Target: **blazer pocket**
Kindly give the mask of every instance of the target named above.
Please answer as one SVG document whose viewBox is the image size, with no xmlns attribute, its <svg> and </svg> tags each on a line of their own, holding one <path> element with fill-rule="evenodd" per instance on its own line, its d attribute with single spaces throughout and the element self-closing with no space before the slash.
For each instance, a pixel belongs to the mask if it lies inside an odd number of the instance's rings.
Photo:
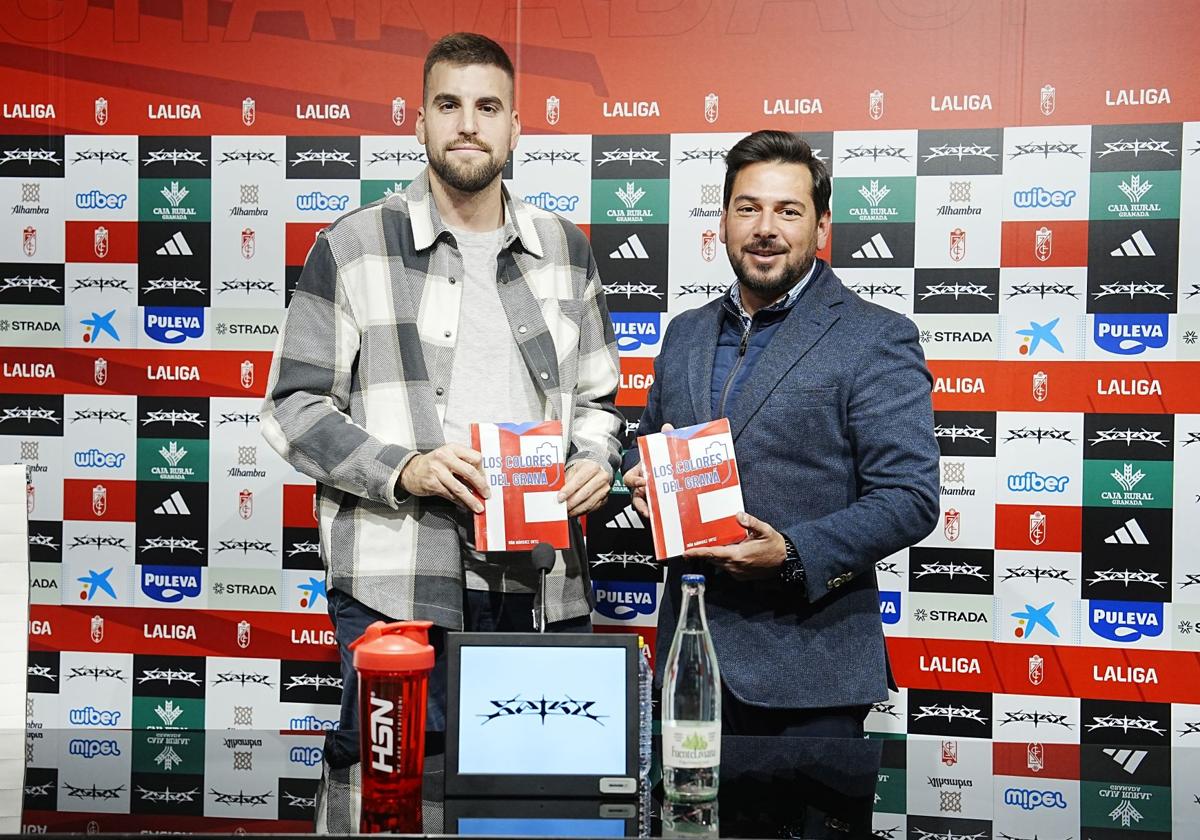
<svg viewBox="0 0 1200 840">
<path fill-rule="evenodd" d="M 837 402 L 839 389 L 835 387 L 827 387 L 825 388 L 801 388 L 790 391 L 782 402 L 789 408 L 834 406 Z"/>
</svg>

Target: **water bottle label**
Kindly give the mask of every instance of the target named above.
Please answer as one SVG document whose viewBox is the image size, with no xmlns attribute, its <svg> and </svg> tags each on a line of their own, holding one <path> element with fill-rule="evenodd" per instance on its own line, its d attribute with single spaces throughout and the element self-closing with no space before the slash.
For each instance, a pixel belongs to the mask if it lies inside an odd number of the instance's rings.
<svg viewBox="0 0 1200 840">
<path fill-rule="evenodd" d="M 721 728 L 719 722 L 694 722 L 664 721 L 662 725 L 663 751 L 663 766 L 680 769 L 694 769 L 716 767 L 720 762 L 720 744 Z"/>
</svg>

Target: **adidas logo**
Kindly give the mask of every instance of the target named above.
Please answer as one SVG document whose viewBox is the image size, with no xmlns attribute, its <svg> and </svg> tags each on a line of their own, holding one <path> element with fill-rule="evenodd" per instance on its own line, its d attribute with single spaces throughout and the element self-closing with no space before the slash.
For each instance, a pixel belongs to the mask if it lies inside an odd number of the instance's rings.
<svg viewBox="0 0 1200 840">
<path fill-rule="evenodd" d="M 613 259 L 649 259 L 649 255 L 640 240 L 637 234 L 633 234 L 615 250 L 610 253 L 609 257 Z"/>
<path fill-rule="evenodd" d="M 165 255 L 178 256 L 185 255 L 189 256 L 194 254 L 181 231 L 177 231 L 169 240 L 156 251 L 156 255 Z"/>
<path fill-rule="evenodd" d="M 1112 535 L 1106 538 L 1104 542 L 1108 544 L 1139 545 L 1149 545 L 1149 541 L 1135 519 L 1130 519 Z"/>
<path fill-rule="evenodd" d="M 1119 247 L 1110 252 L 1112 257 L 1146 257 L 1157 256 L 1142 230 L 1138 230 Z"/>
<path fill-rule="evenodd" d="M 894 256 L 881 234 L 878 233 L 873 236 L 857 250 L 851 254 L 852 259 L 890 259 Z"/>
<path fill-rule="evenodd" d="M 606 525 L 607 528 L 627 529 L 644 529 L 645 526 L 640 517 L 636 512 L 631 504 L 619 513 L 610 521 Z"/>
<path fill-rule="evenodd" d="M 175 491 L 159 506 L 153 511 L 157 514 L 168 515 L 190 515 L 191 513 L 184 499 L 179 491 Z"/>
<path fill-rule="evenodd" d="M 1133 750 L 1125 749 L 1106 748 L 1102 751 L 1108 755 L 1124 769 L 1126 773 L 1133 774 L 1137 769 L 1149 753 L 1145 750 Z"/>
</svg>

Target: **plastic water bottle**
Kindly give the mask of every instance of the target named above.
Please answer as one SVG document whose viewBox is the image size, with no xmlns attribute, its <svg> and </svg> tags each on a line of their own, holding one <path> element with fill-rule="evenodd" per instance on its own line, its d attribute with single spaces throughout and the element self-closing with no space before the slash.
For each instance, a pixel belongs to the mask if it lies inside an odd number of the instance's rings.
<svg viewBox="0 0 1200 840">
<path fill-rule="evenodd" d="M 638 654 L 639 660 L 638 671 L 639 741 L 639 786 L 648 785 L 652 761 L 652 721 L 653 713 L 652 684 L 653 678 L 649 660 L 649 649 L 643 637 L 638 635 Z"/>
<path fill-rule="evenodd" d="M 680 616 L 665 666 L 662 703 L 663 780 L 667 799 L 675 801 L 702 801 L 714 799 L 718 794 L 721 727 L 721 682 L 717 660 L 707 625 L 704 607 L 704 577 L 700 575 L 684 575 L 682 579 L 682 602 Z"/>
</svg>

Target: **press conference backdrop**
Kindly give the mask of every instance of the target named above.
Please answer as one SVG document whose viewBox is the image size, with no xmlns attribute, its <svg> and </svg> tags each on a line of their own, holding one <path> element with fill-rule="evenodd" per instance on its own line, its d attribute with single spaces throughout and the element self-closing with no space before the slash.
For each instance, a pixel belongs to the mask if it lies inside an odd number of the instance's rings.
<svg viewBox="0 0 1200 840">
<path fill-rule="evenodd" d="M 802 132 L 833 172 L 833 232 L 826 258 L 855 293 L 914 319 L 936 381 L 933 395 L 942 460 L 940 524 L 922 544 L 877 563 L 881 613 L 900 690 L 871 711 L 869 730 L 1071 744 L 1119 740 L 1161 749 L 1200 738 L 1200 293 L 1199 283 L 1200 91 L 1188 68 L 1200 25 L 1188 2 L 923 3 L 910 0 L 607 2 L 429 4 L 247 0 L 153 4 L 72 0 L 8 5 L 0 15 L 1 343 L 0 458 L 27 465 L 32 579 L 28 717 L 32 727 L 214 727 L 318 730 L 334 725 L 340 688 L 313 511 L 313 486 L 262 443 L 256 418 L 278 329 L 314 234 L 340 214 L 402 189 L 426 162 L 413 134 L 424 54 L 435 37 L 460 28 L 488 32 L 514 53 L 524 134 L 505 177 L 513 193 L 580 224 L 593 241 L 621 350 L 620 405 L 632 430 L 644 404 L 661 335 L 671 316 L 721 295 L 732 277 L 717 233 L 725 150 L 747 131 L 768 127 Z M 596 630 L 652 634 L 661 585 L 647 529 L 620 484 L 586 529 L 597 596 Z"/>
</svg>

